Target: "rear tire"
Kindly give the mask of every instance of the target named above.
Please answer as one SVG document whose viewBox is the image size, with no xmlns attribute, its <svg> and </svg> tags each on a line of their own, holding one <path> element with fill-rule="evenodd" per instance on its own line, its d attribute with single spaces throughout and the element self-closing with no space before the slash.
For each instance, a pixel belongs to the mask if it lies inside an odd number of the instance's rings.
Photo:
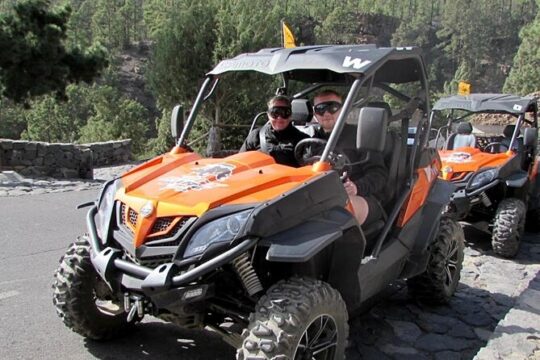
<svg viewBox="0 0 540 360">
<path fill-rule="evenodd" d="M 87 237 L 83 236 L 70 246 L 65 254 L 60 260 L 60 266 L 54 275 L 55 280 L 53 286 L 54 291 L 53 300 L 57 313 L 67 327 L 73 331 L 87 338 L 95 340 L 107 340 L 123 334 L 131 326 L 127 321 L 127 315 L 123 309 L 123 305 L 110 300 L 115 300 L 109 288 L 96 272 L 90 260 L 90 248 Z M 108 309 L 113 311 L 106 311 L 103 306 L 108 302 Z M 104 304 L 99 306 L 96 302 Z"/>
<path fill-rule="evenodd" d="M 272 286 L 256 305 L 256 311 L 250 315 L 250 323 L 242 334 L 243 339 L 242 346 L 237 352 L 237 360 L 258 359 L 310 359 L 315 358 L 340 360 L 344 358 L 349 329 L 347 322 L 348 318 L 346 306 L 339 293 L 328 284 L 322 281 L 305 278 L 293 278 L 288 280 L 283 280 Z"/>
<path fill-rule="evenodd" d="M 492 235 L 492 247 L 494 252 L 499 255 L 508 258 L 514 257 L 518 252 L 521 239 L 524 229 L 526 210 L 526 206 L 522 200 L 515 198 L 507 198 L 502 200 L 497 209 L 495 217 Z"/>
<path fill-rule="evenodd" d="M 428 247 L 429 257 L 426 269 L 424 272 L 412 278 L 408 279 L 407 283 L 410 294 L 420 302 L 431 304 L 443 304 L 448 302 L 454 293 L 459 282 L 464 256 L 464 235 L 463 230 L 459 224 L 453 220 L 447 217 L 443 217 L 440 222 L 439 229 L 435 239 Z"/>
</svg>

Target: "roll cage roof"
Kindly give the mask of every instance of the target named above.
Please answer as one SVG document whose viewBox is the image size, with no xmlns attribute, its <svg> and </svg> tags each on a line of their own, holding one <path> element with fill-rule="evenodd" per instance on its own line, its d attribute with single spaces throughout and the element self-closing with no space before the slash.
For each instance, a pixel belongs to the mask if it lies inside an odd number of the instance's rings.
<svg viewBox="0 0 540 360">
<path fill-rule="evenodd" d="M 428 88 L 424 62 L 420 48 L 412 47 L 380 48 L 375 45 L 316 45 L 292 48 L 275 48 L 263 49 L 254 53 L 246 53 L 220 62 L 212 71 L 208 72 L 190 112 L 185 126 L 177 142 L 178 146 L 184 146 L 202 102 L 210 98 L 222 75 L 231 72 L 257 72 L 269 75 L 282 75 L 284 82 L 284 88 L 278 88 L 279 92 L 286 93 L 289 79 L 310 84 L 307 89 L 294 96 L 296 98 L 305 95 L 323 85 L 330 84 L 346 84 L 350 87 L 333 131 L 321 157 L 321 161 L 325 161 L 336 142 L 345 122 L 345 115 L 354 107 L 368 101 L 367 97 L 358 100 L 354 99 L 363 87 L 369 88 L 378 87 L 409 104 L 403 113 L 403 117 L 409 117 L 410 107 L 421 108 L 424 112 L 429 113 Z M 421 87 L 411 97 L 390 86 L 390 84 L 399 84 L 419 82 Z"/>
<path fill-rule="evenodd" d="M 437 101 L 433 107 L 433 110 L 462 110 L 474 113 L 505 113 L 517 116 L 529 112 L 538 113 L 537 97 L 522 97 L 514 95 L 504 94 L 479 94 L 459 95 L 443 98 Z"/>
<path fill-rule="evenodd" d="M 339 82 L 348 74 L 354 77 L 369 76 L 377 72 L 374 82 L 391 83 L 405 83 L 425 80 L 424 67 L 420 49 L 415 47 L 380 48 L 374 45 L 319 45 L 291 48 L 275 48 L 263 49 L 254 53 L 245 53 L 230 59 L 223 60 L 211 71 L 207 75 L 218 76 L 227 72 L 242 71 L 255 71 L 271 75 L 282 74 L 287 79 L 311 83 L 320 82 Z"/>
</svg>

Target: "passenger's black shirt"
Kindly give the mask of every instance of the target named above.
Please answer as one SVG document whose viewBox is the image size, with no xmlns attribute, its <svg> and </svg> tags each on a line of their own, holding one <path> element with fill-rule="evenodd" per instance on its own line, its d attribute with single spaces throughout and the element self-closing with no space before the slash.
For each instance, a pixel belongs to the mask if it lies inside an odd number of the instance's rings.
<svg viewBox="0 0 540 360">
<path fill-rule="evenodd" d="M 360 162 L 365 159 L 367 153 L 356 150 L 356 126 L 350 125 L 345 125 L 338 143 L 335 148 L 344 152 L 353 164 L 351 172 L 348 176 L 357 186 L 357 195 L 365 197 L 372 196 L 376 198 L 381 204 L 385 204 L 389 200 L 384 191 L 388 178 L 388 170 L 384 162 L 384 158 L 382 153 L 372 151 L 368 152 L 370 157 L 368 161 Z M 315 133 L 314 137 L 328 140 L 330 133 L 326 133 L 320 128 Z M 354 163 L 362 162 L 358 164 Z"/>
<path fill-rule="evenodd" d="M 294 156 L 294 149 L 297 143 L 303 139 L 310 137 L 297 129 L 291 124 L 288 127 L 281 131 L 277 131 L 272 128 L 270 124 L 267 124 L 261 128 L 252 130 L 241 148 L 239 152 L 254 150 L 260 150 L 265 152 L 272 156 L 277 163 L 290 166 L 297 166 L 299 165 Z M 266 142 L 266 149 L 261 149 L 259 131 L 264 131 Z"/>
</svg>

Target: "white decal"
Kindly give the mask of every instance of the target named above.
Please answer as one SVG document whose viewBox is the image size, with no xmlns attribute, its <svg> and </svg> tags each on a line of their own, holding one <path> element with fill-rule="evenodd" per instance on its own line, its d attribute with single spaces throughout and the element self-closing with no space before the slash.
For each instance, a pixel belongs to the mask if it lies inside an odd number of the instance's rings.
<svg viewBox="0 0 540 360">
<path fill-rule="evenodd" d="M 521 111 L 522 110 L 522 106 L 518 104 L 516 104 L 513 106 L 513 110 L 517 111 Z"/>
<path fill-rule="evenodd" d="M 210 177 L 215 177 L 216 180 L 221 181 L 227 179 L 231 175 L 233 170 L 236 166 L 225 163 L 214 164 L 208 165 L 199 169 L 192 170 L 192 173 L 195 173 L 196 175 Z"/>
<path fill-rule="evenodd" d="M 469 153 L 463 152 L 454 152 L 449 155 L 440 158 L 445 162 L 452 162 L 457 163 L 472 162 L 472 157 Z"/>
<path fill-rule="evenodd" d="M 428 182 L 430 182 L 435 178 L 438 176 L 438 172 L 437 168 L 433 165 L 429 165 L 431 166 L 426 167 L 423 169 L 426 175 Z"/>
<path fill-rule="evenodd" d="M 342 66 L 345 67 L 352 67 L 355 69 L 360 69 L 365 66 L 371 63 L 371 61 L 370 60 L 366 60 L 362 61 L 362 59 L 358 58 L 351 58 L 350 56 L 346 56 L 343 62 Z"/>
<path fill-rule="evenodd" d="M 217 164 L 211 164 L 198 169 L 194 169 L 189 173 L 180 177 L 173 177 L 165 178 L 160 182 L 165 184 L 161 189 L 171 189 L 180 192 L 184 192 L 192 190 L 196 190 L 197 191 L 205 189 L 220 188 L 227 187 L 227 185 L 220 183 L 230 177 L 235 166 L 224 163 L 219 163 Z"/>
</svg>

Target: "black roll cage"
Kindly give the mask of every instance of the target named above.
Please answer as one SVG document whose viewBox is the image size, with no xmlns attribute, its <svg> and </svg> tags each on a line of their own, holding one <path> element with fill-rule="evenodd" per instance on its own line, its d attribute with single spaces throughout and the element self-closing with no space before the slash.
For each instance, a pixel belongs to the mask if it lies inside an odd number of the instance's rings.
<svg viewBox="0 0 540 360">
<path fill-rule="evenodd" d="M 448 108 L 444 109 L 439 109 L 431 111 L 430 119 L 430 123 L 432 123 L 436 113 L 440 113 L 445 110 L 449 110 L 448 114 L 444 117 L 447 118 L 446 125 L 442 126 L 437 130 L 437 134 L 435 140 L 436 145 L 443 130 L 446 130 L 446 140 L 449 137 L 452 123 L 458 123 L 473 115 L 482 113 L 499 114 L 510 115 L 516 118 L 514 131 L 509 144 L 509 149 L 512 149 L 514 143 L 517 139 L 521 127 L 523 123 L 526 123 L 537 129 L 538 125 L 538 115 L 536 109 L 529 111 L 525 111 L 519 114 L 501 111 L 481 111 L 477 112 L 464 110 L 459 108 Z M 455 111 L 462 111 L 466 113 L 458 117 L 454 116 Z M 525 114 L 529 113 L 533 114 L 533 120 L 526 119 Z M 444 148 L 446 151 L 446 143 Z"/>
<path fill-rule="evenodd" d="M 353 79 L 352 84 L 345 98 L 342 110 L 336 122 L 335 127 L 326 145 L 320 160 L 322 162 L 327 161 L 329 155 L 334 149 L 344 126 L 346 118 L 353 107 L 359 107 L 369 101 L 369 96 L 355 100 L 359 91 L 367 85 L 367 94 L 369 95 L 373 87 L 379 88 L 401 100 L 406 101 L 410 101 L 414 99 L 384 83 L 374 84 L 374 75 L 364 76 L 359 73 L 348 73 Z M 187 139 L 203 102 L 211 98 L 220 81 L 220 77 L 215 75 L 208 75 L 205 79 L 199 91 L 188 117 L 186 124 L 176 145 L 182 147 L 187 147 Z M 347 86 L 345 83 L 322 82 L 313 84 L 292 96 L 293 99 L 303 97 L 324 86 Z M 283 74 L 284 86 L 277 89 L 278 93 L 286 93 L 288 86 L 289 78 Z M 420 99 L 419 107 L 425 111 L 430 105 Z M 254 127 L 257 119 L 266 113 L 260 112 L 255 117 L 250 128 L 250 132 Z M 423 136 L 419 145 L 425 147 L 429 137 Z M 427 92 L 427 82 L 424 77 L 421 82 Z"/>
</svg>

